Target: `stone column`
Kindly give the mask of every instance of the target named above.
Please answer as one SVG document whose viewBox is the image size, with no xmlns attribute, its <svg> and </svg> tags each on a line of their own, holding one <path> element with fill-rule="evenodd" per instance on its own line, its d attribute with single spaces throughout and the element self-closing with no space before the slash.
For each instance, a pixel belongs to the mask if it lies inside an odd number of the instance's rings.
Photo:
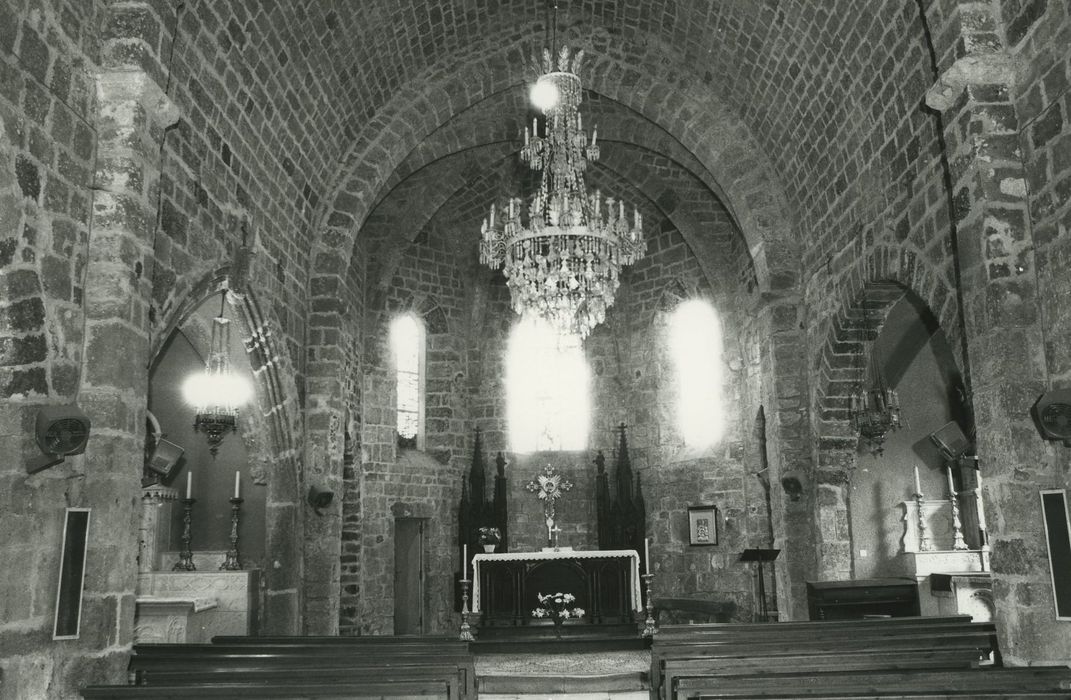
<svg viewBox="0 0 1071 700">
<path fill-rule="evenodd" d="M 177 111 L 152 79 L 140 71 L 103 72 L 98 79 L 98 139 L 93 206 L 94 216 L 90 237 L 85 289 L 86 328 L 80 405 L 92 419 L 93 434 L 86 452 L 84 504 L 94 506 L 86 584 L 86 609 L 82 640 L 93 648 L 120 653 L 109 660 L 111 682 L 121 681 L 125 675 L 126 653 L 132 641 L 137 564 L 144 426 L 148 382 L 150 277 L 160 145 L 164 127 L 176 121 Z M 101 678 L 99 670 L 81 677 Z"/>
<path fill-rule="evenodd" d="M 961 3 L 961 10 L 973 13 L 960 29 L 962 36 L 956 61 L 942 73 L 927 95 L 927 104 L 941 111 L 952 183 L 956 252 L 959 266 L 972 395 L 978 438 L 978 453 L 986 491 L 986 516 L 993 546 L 992 563 L 999 642 L 1006 662 L 1017 663 L 1065 660 L 1071 651 L 1071 635 L 1055 622 L 1038 489 L 1049 481 L 1044 443 L 1038 438 L 1028 410 L 1047 385 L 1042 320 L 1038 298 L 1038 282 L 1016 108 L 1011 94 L 1017 71 L 1016 61 L 1001 42 L 999 18 L 987 15 L 997 9 L 980 3 Z"/>
</svg>

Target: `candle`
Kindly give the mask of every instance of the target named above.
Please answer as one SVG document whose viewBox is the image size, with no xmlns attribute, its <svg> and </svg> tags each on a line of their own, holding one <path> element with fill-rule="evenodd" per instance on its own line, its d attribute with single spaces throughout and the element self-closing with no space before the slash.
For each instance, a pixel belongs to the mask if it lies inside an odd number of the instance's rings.
<svg viewBox="0 0 1071 700">
<path fill-rule="evenodd" d="M 982 482 L 980 470 L 976 471 L 976 485 L 975 489 L 978 524 L 980 530 L 985 530 L 987 529 L 985 517 L 983 496 L 982 491 Z"/>
<path fill-rule="evenodd" d="M 240 471 L 235 471 L 234 490 L 234 498 L 237 499 L 240 497 Z"/>
<path fill-rule="evenodd" d="M 917 464 L 914 467 L 914 480 L 915 494 L 921 496 L 922 494 L 919 471 Z"/>
<path fill-rule="evenodd" d="M 187 474 L 186 495 L 186 499 L 192 499 L 192 471 L 188 471 Z"/>
<path fill-rule="evenodd" d="M 948 478 L 949 498 L 953 498 L 956 496 L 956 492 L 954 488 L 954 481 L 951 466 L 946 466 L 947 480 Z"/>
<path fill-rule="evenodd" d="M 649 575 L 650 573 L 650 565 L 649 542 L 649 538 L 645 538 L 644 543 L 645 567 L 645 573 Z"/>
<path fill-rule="evenodd" d="M 462 571 L 462 580 L 467 579 L 467 568 L 468 564 L 467 549 L 467 543 L 463 545 Z"/>
</svg>

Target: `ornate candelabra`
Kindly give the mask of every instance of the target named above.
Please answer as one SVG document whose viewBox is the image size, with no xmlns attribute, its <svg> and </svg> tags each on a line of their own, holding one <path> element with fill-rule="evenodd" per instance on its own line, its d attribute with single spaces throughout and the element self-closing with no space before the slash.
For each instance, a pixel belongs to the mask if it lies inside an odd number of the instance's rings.
<svg viewBox="0 0 1071 700">
<path fill-rule="evenodd" d="M 197 569 L 193 561 L 193 553 L 190 545 L 192 537 L 191 529 L 192 521 L 192 508 L 197 499 L 189 498 L 182 499 L 184 513 L 183 518 L 182 550 L 180 551 L 179 560 L 172 568 L 173 571 L 192 571 Z"/>
<path fill-rule="evenodd" d="M 925 515 L 923 509 L 923 495 L 920 488 L 915 496 L 917 507 L 917 512 L 920 542 L 919 547 L 919 551 L 934 551 L 935 547 L 929 535 L 929 529 L 926 523 Z"/>
<path fill-rule="evenodd" d="M 239 559 L 239 546 L 238 548 L 239 537 L 240 507 L 244 499 L 240 498 L 230 498 L 232 513 L 231 517 L 230 548 L 226 554 L 226 558 L 219 568 L 222 570 L 241 570 L 241 565 Z"/>
<path fill-rule="evenodd" d="M 469 588 L 471 581 L 467 579 L 461 579 L 463 604 L 461 614 L 462 623 L 461 621 L 459 639 L 463 641 L 475 641 L 468 621 L 469 609 L 468 603 L 469 599 Z"/>
<path fill-rule="evenodd" d="M 962 525 L 960 515 L 960 510 L 956 493 L 952 491 L 950 497 L 954 541 L 953 550 L 967 550 L 969 548 L 965 541 L 962 530 Z"/>
<path fill-rule="evenodd" d="M 645 626 L 641 636 L 644 637 L 653 637 L 657 632 L 655 625 L 655 620 L 653 614 L 654 608 L 651 587 L 651 583 L 655 574 L 648 573 L 641 576 L 645 583 L 646 599 L 646 603 L 645 607 L 647 616 L 645 622 Z"/>
</svg>

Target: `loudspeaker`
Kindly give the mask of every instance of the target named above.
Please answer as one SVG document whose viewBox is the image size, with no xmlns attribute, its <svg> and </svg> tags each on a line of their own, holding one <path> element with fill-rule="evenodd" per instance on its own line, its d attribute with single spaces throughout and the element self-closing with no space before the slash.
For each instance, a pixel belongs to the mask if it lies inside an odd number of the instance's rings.
<svg viewBox="0 0 1071 700">
<path fill-rule="evenodd" d="M 1046 392 L 1039 398 L 1032 408 L 1032 414 L 1040 434 L 1045 440 L 1061 440 L 1065 446 L 1071 446 L 1071 390 L 1065 389 L 1058 389 Z"/>
<path fill-rule="evenodd" d="M 971 448 L 971 443 L 955 421 L 951 421 L 932 433 L 928 437 L 936 446 L 946 461 L 955 461 L 964 456 Z"/>
<path fill-rule="evenodd" d="M 39 409 L 36 419 L 35 438 L 45 457 L 31 460 L 27 465 L 27 472 L 32 474 L 63 462 L 66 456 L 82 454 L 85 450 L 90 434 L 90 421 L 87 415 L 73 405 L 67 406 L 46 406 Z"/>
<path fill-rule="evenodd" d="M 146 465 L 149 470 L 160 475 L 164 481 L 169 481 L 172 477 L 184 452 L 184 448 L 165 439 L 159 438 Z"/>
<path fill-rule="evenodd" d="M 313 508 L 318 515 L 323 515 L 322 510 L 326 508 L 332 503 L 334 496 L 333 492 L 314 485 L 310 487 L 308 495 L 308 502 Z"/>
</svg>

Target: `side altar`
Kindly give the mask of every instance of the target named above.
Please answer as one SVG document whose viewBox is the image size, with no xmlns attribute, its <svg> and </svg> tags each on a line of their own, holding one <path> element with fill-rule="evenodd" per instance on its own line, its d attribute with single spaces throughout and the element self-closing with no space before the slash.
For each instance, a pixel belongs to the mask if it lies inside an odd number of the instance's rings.
<svg viewBox="0 0 1071 700">
<path fill-rule="evenodd" d="M 564 591 L 576 596 L 576 606 L 585 609 L 584 624 L 631 624 L 643 611 L 640 588 L 639 555 L 636 550 L 595 550 L 591 551 L 556 551 L 479 554 L 473 557 L 473 581 L 472 614 L 482 616 L 481 627 L 508 626 L 522 626 L 530 623 L 533 609 L 540 606 L 536 595 Z"/>
</svg>

